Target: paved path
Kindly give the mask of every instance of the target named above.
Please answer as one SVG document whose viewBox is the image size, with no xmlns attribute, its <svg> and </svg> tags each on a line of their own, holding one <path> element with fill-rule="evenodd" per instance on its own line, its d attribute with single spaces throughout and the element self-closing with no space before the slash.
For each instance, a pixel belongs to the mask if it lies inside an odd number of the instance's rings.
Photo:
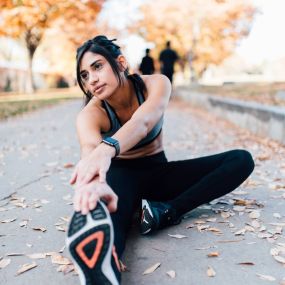
<svg viewBox="0 0 285 285">
<path fill-rule="evenodd" d="M 203 284 L 223 285 L 228 284 L 265 284 L 271 282 L 262 279 L 275 279 L 271 284 L 280 284 L 285 274 L 283 264 L 285 260 L 282 256 L 285 252 L 285 239 L 282 230 L 285 225 L 285 178 L 285 164 L 284 160 L 285 148 L 273 141 L 256 137 L 203 111 L 193 109 L 181 102 L 173 100 L 166 114 L 164 133 L 165 149 L 169 160 L 183 159 L 215 153 L 234 148 L 245 148 L 252 152 L 256 162 L 255 172 L 245 183 L 231 194 L 210 205 L 204 205 L 188 214 L 180 225 L 163 230 L 150 237 L 139 237 L 137 225 L 133 226 L 123 260 L 128 269 L 123 275 L 123 285 L 160 284 L 198 285 Z M 69 163 L 76 163 L 79 158 L 79 147 L 77 142 L 74 124 L 76 115 L 80 109 L 81 101 L 75 100 L 19 117 L 0 123 L 0 259 L 0 266 L 10 259 L 10 264 L 0 270 L 0 285 L 33 284 L 49 285 L 62 283 L 72 285 L 79 284 L 78 278 L 74 272 L 65 273 L 56 271 L 63 268 L 68 271 L 72 266 L 59 268 L 59 263 L 68 263 L 68 260 L 58 257 L 59 252 L 64 257 L 69 257 L 64 245 L 66 222 L 72 213 L 71 203 L 73 191 L 68 182 L 72 168 L 68 168 Z M 16 275 L 21 265 L 34 263 L 38 265 L 29 271 Z M 141 275 L 144 271 L 156 263 L 161 263 L 160 267 L 149 275 Z M 175 271 L 176 277 L 172 279 L 165 273 L 171 270 Z M 209 267 L 216 273 L 214 277 L 208 277 L 207 272 Z M 181 239 L 171 237 L 167 234 L 177 234 L 187 236 Z M 216 252 L 217 257 L 207 257 L 210 252 Z M 27 257 L 27 254 L 41 253 L 41 255 Z M 31 257 L 44 257 L 40 259 Z"/>
</svg>

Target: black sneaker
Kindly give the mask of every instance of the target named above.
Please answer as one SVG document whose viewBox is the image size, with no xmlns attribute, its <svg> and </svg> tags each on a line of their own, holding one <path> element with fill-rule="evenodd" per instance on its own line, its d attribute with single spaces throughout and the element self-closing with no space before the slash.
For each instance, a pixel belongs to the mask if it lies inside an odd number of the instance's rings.
<svg viewBox="0 0 285 285">
<path fill-rule="evenodd" d="M 168 226 L 173 225 L 179 224 L 181 222 L 181 218 L 178 219 L 176 213 L 175 209 L 173 208 L 168 204 L 164 202 L 151 202 L 147 200 L 142 200 L 142 209 L 141 218 L 140 231 L 142 235 L 145 235 L 154 231 L 154 230 L 161 229 Z"/>
<path fill-rule="evenodd" d="M 120 281 L 120 264 L 114 248 L 114 233 L 113 226 L 109 212 L 104 203 L 99 201 L 95 209 L 91 211 L 86 215 L 82 215 L 81 212 L 75 212 L 70 222 L 66 240 L 66 244 L 78 273 L 80 279 L 81 285 L 119 285 Z"/>
</svg>

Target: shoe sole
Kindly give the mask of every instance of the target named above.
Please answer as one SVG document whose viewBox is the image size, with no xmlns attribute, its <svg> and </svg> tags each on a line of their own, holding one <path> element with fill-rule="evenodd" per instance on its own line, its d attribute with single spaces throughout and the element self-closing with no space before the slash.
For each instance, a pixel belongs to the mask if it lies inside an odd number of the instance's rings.
<svg viewBox="0 0 285 285">
<path fill-rule="evenodd" d="M 142 202 L 142 216 L 141 220 L 140 233 L 143 235 L 145 235 L 151 232 L 153 228 L 154 222 L 154 216 L 148 201 L 143 199 Z"/>
<path fill-rule="evenodd" d="M 71 255 L 72 260 L 77 270 L 80 279 L 81 285 L 120 285 L 111 264 L 112 251 L 114 240 L 114 230 L 109 212 L 104 203 L 98 201 L 96 208 L 88 213 L 87 215 L 82 215 L 81 212 L 75 212 L 69 224 L 66 242 L 67 247 Z"/>
</svg>

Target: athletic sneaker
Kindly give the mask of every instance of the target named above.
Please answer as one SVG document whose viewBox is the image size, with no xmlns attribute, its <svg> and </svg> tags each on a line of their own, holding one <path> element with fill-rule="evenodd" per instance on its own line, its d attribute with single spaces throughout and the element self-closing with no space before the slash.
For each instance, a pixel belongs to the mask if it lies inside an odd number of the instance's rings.
<svg viewBox="0 0 285 285">
<path fill-rule="evenodd" d="M 81 212 L 75 212 L 70 222 L 67 235 L 66 242 L 67 247 L 71 255 L 74 264 L 79 274 L 81 285 L 119 285 L 120 275 L 120 266 L 114 246 L 114 230 L 109 212 L 104 203 L 99 201 L 95 209 L 91 211 L 86 215 L 82 215 Z"/>
<path fill-rule="evenodd" d="M 171 207 L 168 203 L 162 202 L 157 202 L 145 200 L 142 200 L 142 208 L 141 219 L 140 230 L 141 234 L 145 235 L 154 231 L 171 225 L 175 225 L 180 223 L 181 222 L 181 218 L 178 219 L 176 213 L 175 209 Z"/>
</svg>

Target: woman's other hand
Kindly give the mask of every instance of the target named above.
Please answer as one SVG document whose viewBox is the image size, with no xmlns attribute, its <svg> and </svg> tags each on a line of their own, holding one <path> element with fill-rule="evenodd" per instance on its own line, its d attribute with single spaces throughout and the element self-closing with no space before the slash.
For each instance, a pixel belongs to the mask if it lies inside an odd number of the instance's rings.
<svg viewBox="0 0 285 285">
<path fill-rule="evenodd" d="M 76 187 L 73 202 L 74 207 L 75 211 L 81 211 L 84 216 L 90 211 L 96 208 L 98 200 L 102 200 L 107 203 L 107 207 L 110 213 L 115 212 L 117 209 L 118 197 L 113 191 L 107 183 L 102 183 L 97 180 Z"/>
<path fill-rule="evenodd" d="M 115 155 L 115 149 L 111 146 L 106 145 L 101 143 L 97 148 L 92 151 L 89 155 L 79 161 L 76 166 L 70 180 L 70 184 L 74 184 L 76 181 L 78 185 L 89 183 L 95 176 L 99 176 L 99 181 L 106 184 L 106 174 L 109 169 L 111 162 L 112 157 Z"/>
</svg>

